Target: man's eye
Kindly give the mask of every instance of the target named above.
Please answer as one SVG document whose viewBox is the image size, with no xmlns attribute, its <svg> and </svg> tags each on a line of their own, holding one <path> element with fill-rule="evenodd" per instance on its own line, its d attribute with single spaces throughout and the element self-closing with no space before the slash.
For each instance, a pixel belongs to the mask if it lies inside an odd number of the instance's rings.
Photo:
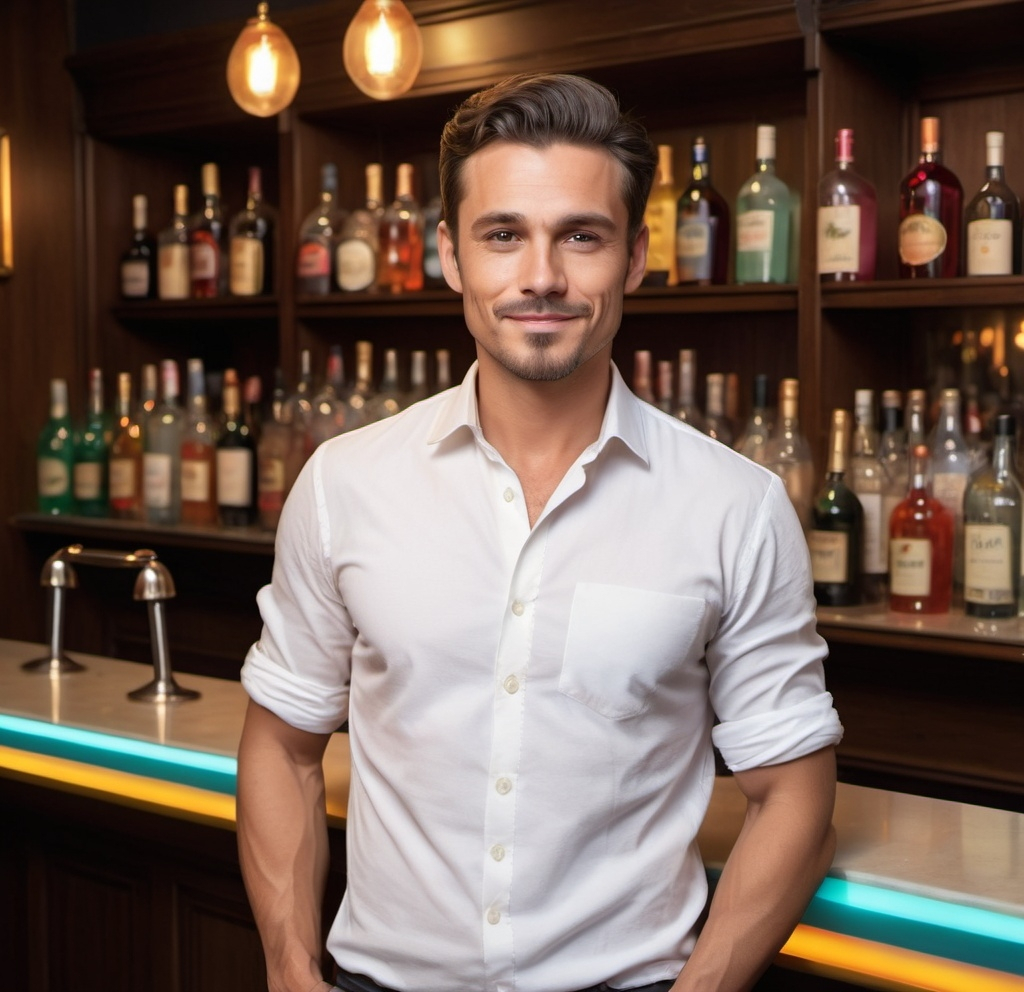
<svg viewBox="0 0 1024 992">
<path fill-rule="evenodd" d="M 592 242 L 597 239 L 594 235 L 587 232 L 575 232 L 570 236 L 569 240 L 575 243 L 579 243 L 583 244 Z"/>
<path fill-rule="evenodd" d="M 515 239 L 515 235 L 511 232 L 506 230 L 492 232 L 490 236 L 491 240 L 501 243 L 510 243 Z"/>
</svg>

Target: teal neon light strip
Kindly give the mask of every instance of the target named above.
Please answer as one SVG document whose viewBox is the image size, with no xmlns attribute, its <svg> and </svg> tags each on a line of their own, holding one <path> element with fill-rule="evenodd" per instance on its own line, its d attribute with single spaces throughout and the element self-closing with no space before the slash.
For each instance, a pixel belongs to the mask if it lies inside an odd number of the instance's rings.
<svg viewBox="0 0 1024 992">
<path fill-rule="evenodd" d="M 0 714 L 0 744 L 34 753 L 69 759 L 97 766 L 205 789 L 234 796 L 237 764 L 235 758 L 123 737 L 42 721 Z"/>
</svg>

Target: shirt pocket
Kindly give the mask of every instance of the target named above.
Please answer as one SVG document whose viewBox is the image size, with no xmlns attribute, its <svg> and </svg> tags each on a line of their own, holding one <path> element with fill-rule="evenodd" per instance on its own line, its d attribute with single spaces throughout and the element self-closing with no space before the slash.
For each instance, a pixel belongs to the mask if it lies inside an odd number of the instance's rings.
<svg viewBox="0 0 1024 992">
<path fill-rule="evenodd" d="M 656 688 L 683 665 L 691 665 L 702 659 L 705 648 L 701 634 L 707 604 L 703 599 L 605 584 L 579 583 L 574 592 L 558 690 L 611 720 L 621 720 L 640 715 L 648 708 Z"/>
</svg>

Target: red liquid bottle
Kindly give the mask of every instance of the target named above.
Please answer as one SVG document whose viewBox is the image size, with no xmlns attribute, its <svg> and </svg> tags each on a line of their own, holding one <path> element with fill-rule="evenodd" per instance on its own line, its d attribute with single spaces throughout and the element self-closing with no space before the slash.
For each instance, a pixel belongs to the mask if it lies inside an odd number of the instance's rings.
<svg viewBox="0 0 1024 992">
<path fill-rule="evenodd" d="M 877 201 L 874 186 L 853 170 L 853 130 L 844 128 L 838 131 L 835 139 L 836 155 L 836 168 L 823 176 L 819 185 L 818 208 L 818 270 L 821 281 L 867 281 L 875 278 L 876 256 Z"/>
</svg>

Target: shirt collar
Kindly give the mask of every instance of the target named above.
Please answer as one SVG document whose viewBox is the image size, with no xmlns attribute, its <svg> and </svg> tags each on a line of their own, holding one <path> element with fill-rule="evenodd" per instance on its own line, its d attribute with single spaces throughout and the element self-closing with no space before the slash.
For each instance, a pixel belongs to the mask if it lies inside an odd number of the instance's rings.
<svg viewBox="0 0 1024 992">
<path fill-rule="evenodd" d="M 629 389 L 615 364 L 611 363 L 611 388 L 600 433 L 590 450 L 596 455 L 614 438 L 618 439 L 645 464 L 649 465 L 648 449 L 643 417 L 642 401 Z M 477 384 L 478 363 L 474 362 L 460 385 L 450 390 L 440 405 L 427 439 L 428 444 L 438 444 L 467 428 L 479 442 L 486 443 L 480 427 L 476 388 Z"/>
</svg>

